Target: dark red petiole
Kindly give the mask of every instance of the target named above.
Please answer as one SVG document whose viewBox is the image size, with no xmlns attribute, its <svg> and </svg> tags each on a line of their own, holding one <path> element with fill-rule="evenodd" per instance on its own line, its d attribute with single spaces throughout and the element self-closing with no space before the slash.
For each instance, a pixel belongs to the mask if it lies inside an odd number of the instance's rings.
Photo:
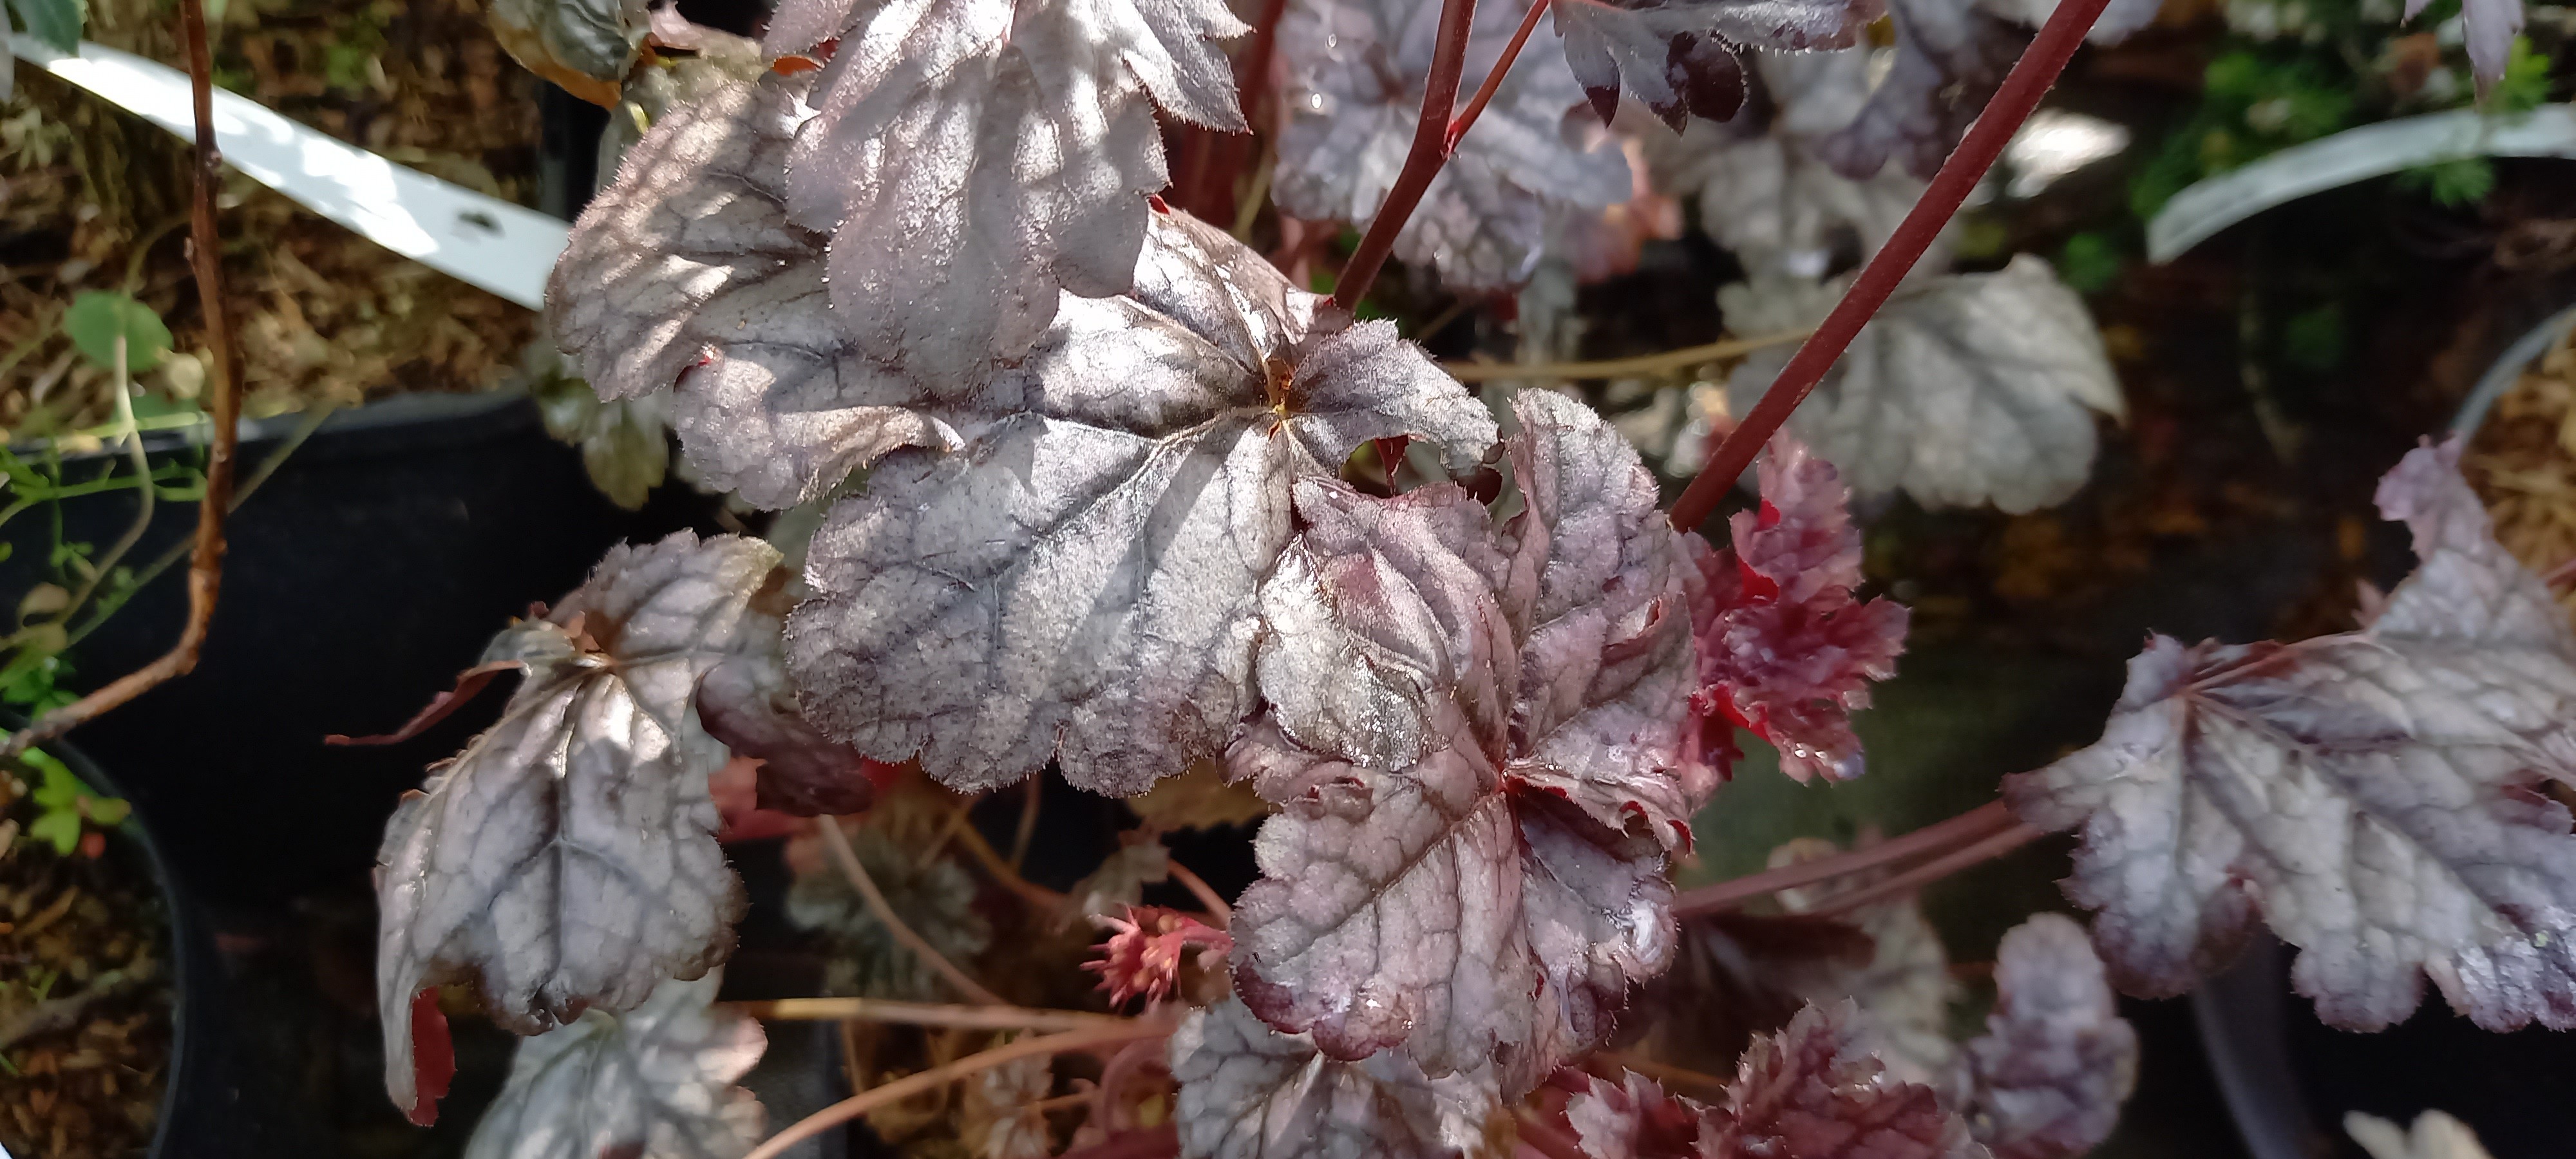
<svg viewBox="0 0 2576 1159">
<path fill-rule="evenodd" d="M 1676 529 L 1693 530 L 1708 517 L 1767 440 L 1812 390 L 1923 254 L 2053 84 L 2107 4 L 2107 0 L 2062 0 L 1887 243 L 1873 255 L 1825 321 L 1805 340 L 1756 405 L 1726 438 L 1675 504 L 1669 516 Z"/>
</svg>

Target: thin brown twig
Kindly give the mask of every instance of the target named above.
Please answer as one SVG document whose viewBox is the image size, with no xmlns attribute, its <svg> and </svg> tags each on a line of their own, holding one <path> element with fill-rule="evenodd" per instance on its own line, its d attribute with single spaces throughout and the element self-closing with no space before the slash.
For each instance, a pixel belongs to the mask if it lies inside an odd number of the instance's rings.
<svg viewBox="0 0 2576 1159">
<path fill-rule="evenodd" d="M 1454 117 L 1447 131 L 1447 147 L 1452 150 L 1479 117 L 1498 89 L 1543 15 L 1549 9 L 1549 0 L 1533 0 L 1510 40 L 1476 91 Z"/>
<path fill-rule="evenodd" d="M 1584 380 L 1650 376 L 1736 358 L 1755 351 L 1800 340 L 1812 332 L 1804 330 L 1745 338 L 1735 338 L 1653 354 L 1608 360 L 1529 364 L 1490 362 L 1446 362 L 1441 365 L 1451 376 L 1463 382 L 1502 380 Z"/>
<path fill-rule="evenodd" d="M 1374 281 L 1393 247 L 1397 236 L 1450 154 L 1451 140 L 1449 130 L 1461 80 L 1476 0 L 1442 0 L 1433 54 L 1414 136 L 1404 163 L 1358 245 L 1343 267 L 1331 301 L 1346 314 L 1353 312 Z"/>
<path fill-rule="evenodd" d="M 956 842 L 996 881 L 1036 908 L 1051 911 L 1063 908 L 1070 899 L 1065 895 L 1028 881 L 1015 870 L 972 824 L 958 827 L 955 833 Z"/>
<path fill-rule="evenodd" d="M 765 1021 L 868 1021 L 907 1025 L 999 1030 L 1018 1029 L 1053 1031 L 1072 1030 L 1128 1021 L 1120 1016 L 1090 1012 L 990 1005 L 972 1006 L 851 997 L 819 997 L 735 1002 L 724 1004 Z"/>
<path fill-rule="evenodd" d="M 846 877 L 874 915 L 899 942 L 966 996 L 981 1004 L 997 1006 L 1011 1005 L 961 970 L 900 919 L 866 871 L 835 817 L 815 817 L 816 828 Z"/>
<path fill-rule="evenodd" d="M 1591 1159 L 1574 1137 L 1530 1108 L 1524 1106 L 1517 1109 L 1519 1139 L 1549 1159 Z"/>
<path fill-rule="evenodd" d="M 38 719 L 0 744 L 0 757 L 19 755 L 31 746 L 57 737 L 195 668 L 219 594 L 238 431 L 238 390 L 242 369 L 223 292 L 215 198 L 222 179 L 212 109 L 212 68 L 203 0 L 180 0 L 179 7 L 188 60 L 196 141 L 196 160 L 190 222 L 190 255 L 215 367 L 208 413 L 213 426 L 189 576 L 189 611 L 179 639 L 165 655 Z"/>
<path fill-rule="evenodd" d="M 1027 787 L 1013 842 L 1009 863 L 1015 872 L 1024 866 L 1026 857 L 1033 842 L 1042 800 L 1045 776 L 1041 773 L 1029 777 L 1026 782 Z"/>
<path fill-rule="evenodd" d="M 1731 1087 L 1727 1079 L 1629 1054 L 1604 1051 L 1592 1056 L 1598 1061 L 1609 1066 L 1634 1071 L 1669 1087 L 1688 1087 L 1710 1094 L 1725 1095 Z"/>
<path fill-rule="evenodd" d="M 1820 916 L 1830 916 L 1849 912 L 1873 903 L 1908 894 L 1952 874 L 2008 853 L 2042 836 L 2042 831 L 2016 822 L 2002 831 L 1974 844 L 1862 888 L 1829 897 L 1809 912 Z"/>
<path fill-rule="evenodd" d="M 773 1159 L 798 1143 L 880 1107 L 895 1103 L 955 1080 L 1023 1058 L 1043 1056 L 1169 1034 L 1174 1027 L 1167 1021 L 1135 1021 L 1018 1040 L 874 1087 L 821 1110 L 785 1128 L 753 1150 L 745 1159 Z"/>
<path fill-rule="evenodd" d="M 1671 509 L 1671 523 L 1681 530 L 1694 530 L 1712 514 L 1763 445 L 1816 386 L 1921 257 L 2041 101 L 2105 7 L 2108 0 L 2070 0 L 2057 6 L 1888 241 L 1872 256 L 1830 313 L 1785 365 L 1741 424 L 1731 431 Z"/>
<path fill-rule="evenodd" d="M 1197 874 L 1178 862 L 1168 862 L 1171 875 L 1200 901 L 1215 926 L 1220 929 L 1230 928 L 1231 911 L 1224 899 Z"/>
<path fill-rule="evenodd" d="M 1839 878 L 1979 841 L 2016 823 L 2006 805 L 2000 800 L 1876 845 L 1828 857 L 1789 865 L 1691 890 L 1676 898 L 1673 909 L 1680 918 L 1732 909 L 1754 899 L 1784 890 Z"/>
</svg>

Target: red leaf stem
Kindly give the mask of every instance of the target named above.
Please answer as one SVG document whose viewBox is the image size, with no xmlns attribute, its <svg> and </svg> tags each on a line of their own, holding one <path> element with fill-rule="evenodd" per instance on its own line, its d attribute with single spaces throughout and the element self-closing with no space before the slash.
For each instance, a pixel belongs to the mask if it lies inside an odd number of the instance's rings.
<svg viewBox="0 0 2576 1159">
<path fill-rule="evenodd" d="M 1475 93 L 1455 117 L 1448 131 L 1448 147 L 1452 150 L 1476 120 L 1494 95 L 1549 5 L 1549 0 L 1534 0 L 1511 39 Z"/>
<path fill-rule="evenodd" d="M 1971 127 L 1885 245 L 1875 253 L 1823 323 L 1803 343 L 1752 410 L 1728 436 L 1671 509 L 1671 521 L 1678 530 L 1693 530 L 1704 522 L 1776 430 L 1812 390 L 1920 258 L 2040 102 L 2106 6 L 2108 0 L 2067 0 L 2059 4 Z"/>
<path fill-rule="evenodd" d="M 1403 166 L 1362 239 L 1342 270 L 1332 300 L 1344 313 L 1352 312 L 1375 280 L 1400 231 L 1450 154 L 1450 131 L 1473 20 L 1475 0 L 1443 0 L 1434 53 L 1415 135 Z M 1508 67 L 1509 58 L 1497 62 L 1497 69 Z M 2098 8 L 2102 0 L 2084 0 Z"/>
</svg>

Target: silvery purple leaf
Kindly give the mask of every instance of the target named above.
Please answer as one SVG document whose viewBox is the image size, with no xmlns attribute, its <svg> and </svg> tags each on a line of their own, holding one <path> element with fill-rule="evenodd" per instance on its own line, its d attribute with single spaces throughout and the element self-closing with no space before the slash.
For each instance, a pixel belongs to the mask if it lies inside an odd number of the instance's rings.
<svg viewBox="0 0 2576 1159">
<path fill-rule="evenodd" d="M 399 1107 L 417 1109 L 410 1009 L 424 987 L 472 980 L 496 1022 L 522 1034 L 546 1031 L 590 1009 L 621 1011 L 640 1005 L 666 978 L 695 978 L 725 958 L 744 897 L 712 834 L 719 823 L 708 781 L 727 755 L 696 723 L 691 705 L 701 677 L 728 658 L 777 646 L 777 619 L 751 606 L 776 564 L 776 552 L 757 540 L 679 534 L 647 547 L 618 546 L 547 618 L 523 624 L 497 638 L 486 659 L 521 662 L 528 671 L 497 724 L 433 774 L 422 792 L 408 796 L 389 821 L 379 860 L 378 998 L 384 1021 L 388 1092 Z"/>
<path fill-rule="evenodd" d="M 931 395 L 867 358 L 837 327 L 826 304 L 824 238 L 790 223 L 783 204 L 789 140 L 812 113 L 802 102 L 807 78 L 771 76 L 726 87 L 668 113 L 631 150 L 616 179 L 581 215 L 549 282 L 548 301 L 555 337 L 603 399 L 625 399 L 675 391 L 672 409 L 688 460 L 708 482 L 764 507 L 786 507 L 824 494 L 854 471 L 898 446 L 955 446 L 958 434 L 930 410 Z"/>
<path fill-rule="evenodd" d="M 1663 970 L 1675 948 L 1663 856 L 1689 840 L 1684 820 L 1709 786 L 1681 711 L 1692 678 L 1682 560 L 1635 453 L 1585 406 L 1550 392 L 1525 392 L 1516 400 L 1523 432 L 1509 443 L 1524 511 L 1499 531 L 1465 491 L 1443 483 L 1384 501 L 1319 482 L 1300 485 L 1296 500 L 1305 535 L 1261 595 L 1266 632 L 1257 671 L 1268 708 L 1233 747 L 1232 769 L 1283 810 L 1263 826 L 1255 854 L 1266 876 L 1243 894 L 1237 909 L 1237 987 L 1247 1006 L 1280 1029 L 1309 1034 L 1328 1057 L 1354 1060 L 1397 1045 L 1434 1076 L 1496 1068 L 1506 1093 L 1525 1090 L 1562 1060 L 1605 1039 L 1631 985 Z"/>
<path fill-rule="evenodd" d="M 2125 404 L 2097 329 L 2081 300 L 2038 258 L 2021 254 L 2000 272 L 1922 278 L 1901 289 L 1866 326 L 1785 429 L 1839 470 L 1855 494 L 1872 495 L 1902 489 L 1926 506 L 1991 504 L 2016 514 L 2062 501 L 2085 481 L 2095 452 L 2097 413 L 2122 416 Z M 1767 388 L 1791 355 L 1789 346 L 1754 352 L 1729 377 L 1729 394 L 1740 412 Z M 1729 303 L 1746 292 L 1730 286 Z"/>
<path fill-rule="evenodd" d="M 812 91 L 813 116 L 797 128 L 787 162 L 785 204 L 797 225 L 832 235 L 827 262 L 833 321 L 867 354 L 943 398 L 969 391 L 1030 351 L 1056 316 L 1061 291 L 1093 298 L 1124 292 L 1134 271 L 1150 211 L 1144 197 L 1168 184 L 1156 111 L 1199 125 L 1242 132 L 1230 66 L 1216 41 L 1247 31 L 1221 0 L 938 0 L 904 5 L 878 0 L 788 0 L 771 23 L 765 43 L 773 54 L 817 53 L 827 58 Z"/>
<path fill-rule="evenodd" d="M 1170 1039 L 1170 1066 L 1180 1086 L 1176 1116 L 1183 1159 L 1279 1159 L 1289 1155 L 1320 1159 L 1457 1159 L 1483 1151 L 1486 1118 L 1496 1109 L 1491 1084 L 1471 1075 L 1431 1079 L 1399 1054 L 1384 1054 L 1354 1063 L 1323 1058 L 1311 1040 L 1274 1031 L 1234 1000 L 1192 1013 Z"/>
<path fill-rule="evenodd" d="M 1334 326 L 1317 321 L 1320 298 L 1294 289 L 1260 257 L 1222 233 L 1179 214 L 1157 214 L 1131 293 L 1108 299 L 1069 299 L 1045 341 L 961 408 L 968 446 L 955 454 L 906 449 L 879 462 L 864 494 L 839 503 L 809 549 L 810 599 L 790 619 L 789 660 L 808 717 L 877 760 L 920 758 L 929 774 L 957 788 L 1010 784 L 1058 758 L 1069 781 L 1094 791 L 1131 795 L 1220 752 L 1249 710 L 1257 586 L 1292 538 L 1288 499 L 1297 479 L 1333 477 L 1358 442 L 1406 434 L 1428 439 L 1457 464 L 1471 464 L 1493 440 L 1491 415 L 1383 321 Z"/>
<path fill-rule="evenodd" d="M 2542 779 L 2576 779 L 2568 722 L 2576 707 L 2576 657 L 2538 582 L 2491 543 L 2484 512 L 2455 469 L 2457 445 L 2416 449 L 2381 486 L 2382 512 L 2409 520 L 2425 560 L 2369 628 L 2289 645 L 2185 645 L 2159 635 L 2136 659 L 2102 741 L 2044 769 L 2007 780 L 2007 798 L 2026 821 L 2047 828 L 2084 827 L 2069 896 L 2099 912 L 2093 934 L 2119 986 L 2136 994 L 2176 994 L 2232 957 L 2259 918 L 2299 949 L 2292 980 L 2329 1025 L 2377 1030 L 2413 1013 L 2428 975 L 2454 1007 L 2487 1029 L 2576 1025 L 2576 846 L 2567 809 L 2533 789 Z"/>
<path fill-rule="evenodd" d="M 1961 1056 L 1965 1115 L 1975 1136 L 1999 1159 L 2070 1159 L 2088 1152 L 2109 1137 L 2135 1084 L 2139 1047 L 2135 1030 L 2119 1016 L 2105 972 L 2082 925 L 2060 915 L 2040 913 L 2004 935 L 1996 963 L 1997 1002 L 1984 1035 L 1965 1044 Z"/>
<path fill-rule="evenodd" d="M 592 1009 L 570 1023 L 518 1043 L 508 1078 L 467 1144 L 466 1159 L 597 1159 L 604 1156 L 634 1156 L 638 1159 L 739 1159 L 757 1144 L 763 1131 L 763 1109 L 750 1092 L 734 1084 L 756 1064 L 766 1045 L 761 1023 L 745 1013 L 713 1006 L 721 974 L 713 971 L 694 981 L 664 981 L 643 1004 L 618 1016 Z"/>
</svg>

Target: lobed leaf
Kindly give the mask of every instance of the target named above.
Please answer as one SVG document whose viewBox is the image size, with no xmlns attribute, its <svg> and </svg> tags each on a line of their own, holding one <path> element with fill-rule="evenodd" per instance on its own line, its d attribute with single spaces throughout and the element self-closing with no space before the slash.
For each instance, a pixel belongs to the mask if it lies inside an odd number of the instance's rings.
<svg viewBox="0 0 2576 1159">
<path fill-rule="evenodd" d="M 1170 1039 L 1170 1066 L 1181 1087 L 1175 1112 L 1183 1159 L 1454 1159 L 1483 1152 L 1486 1119 L 1497 1111 L 1491 1083 L 1466 1074 L 1432 1079 L 1400 1055 L 1386 1054 L 1355 1062 L 1331 1060 L 1308 1038 L 1277 1033 L 1235 1000 L 1192 1013 Z"/>
<path fill-rule="evenodd" d="M 1464 135 L 1396 239 L 1395 257 L 1436 271 L 1443 286 L 1460 291 L 1508 289 L 1528 280 L 1538 264 L 1552 218 L 1560 214 L 1599 210 L 1629 200 L 1632 186 L 1623 153 L 1594 125 L 1588 134 L 1567 132 L 1568 110 L 1583 98 L 1571 75 L 1533 52 L 1518 59 L 1471 132 Z M 1440 4 L 1421 0 L 1290 0 L 1277 30 L 1283 97 L 1273 198 L 1282 212 L 1298 217 L 1357 223 L 1373 218 L 1400 171 L 1414 134 L 1433 57 Z M 1475 85 L 1496 62 L 1528 5 L 1516 1 L 1479 4 L 1473 16 L 1464 75 Z"/>
<path fill-rule="evenodd" d="M 663 981 L 642 1005 L 619 1016 L 596 1010 L 519 1044 L 503 1089 L 479 1123 L 465 1151 L 467 1159 L 587 1159 L 619 1155 L 666 1159 L 741 1159 L 759 1142 L 765 1115 L 751 1092 L 735 1084 L 754 1066 L 766 1046 L 761 1024 L 749 1015 L 713 1006 L 721 974 L 714 971 L 695 981 Z"/>
<path fill-rule="evenodd" d="M 937 0 L 909 5 L 876 0 L 790 0 L 778 10 L 765 41 L 772 54 L 817 53 L 828 57 L 813 88 L 814 115 L 797 128 L 786 171 L 785 203 L 796 224 L 832 235 L 826 264 L 833 321 L 862 351 L 942 397 L 963 395 L 1027 353 L 1048 331 L 1063 292 L 1096 298 L 1126 291 L 1146 234 L 1146 196 L 1168 185 L 1156 111 L 1221 131 L 1246 131 L 1226 58 L 1214 41 L 1248 31 L 1219 0 Z"/>
<path fill-rule="evenodd" d="M 2159 635 L 2130 663 L 2128 684 L 2100 742 L 2044 769 L 2006 781 L 2012 808 L 2035 826 L 2084 829 L 2068 896 L 2100 913 L 2093 932 L 2117 984 L 2134 994 L 2175 994 L 2232 957 L 2259 917 L 2300 950 L 2292 980 L 2330 1025 L 2373 1030 L 2404 1019 L 2417 1007 L 2428 974 L 2453 1006 L 2487 1029 L 2576 1025 L 2576 846 L 2567 809 L 2533 790 L 2541 780 L 2576 777 L 2566 722 L 2576 703 L 2576 653 L 2540 582 L 2493 545 L 2484 509 L 2456 471 L 2457 443 L 2414 450 L 2380 488 L 2382 513 L 2409 521 L 2424 560 L 2369 628 L 2291 645 L 2185 645 Z"/>
<path fill-rule="evenodd" d="M 2079 297 L 2059 282 L 2043 260 L 2021 254 L 2001 272 L 1933 277 L 1901 290 L 1866 326 L 1785 429 L 1844 472 L 1854 491 L 1867 496 L 1902 489 L 1927 506 L 1992 504 L 2008 512 L 2025 512 L 2063 500 L 2086 479 L 2096 447 L 2095 412 L 2120 418 L 2125 406 L 2099 334 Z M 1785 365 L 1790 350 L 1780 347 L 1751 354 L 1729 378 L 1729 397 L 1738 408 L 1749 407 Z"/>
<path fill-rule="evenodd" d="M 411 1006 L 423 988 L 473 981 L 495 1021 L 520 1033 L 544 1032 L 590 1009 L 632 1010 L 666 979 L 699 977 L 729 953 L 729 925 L 743 913 L 744 897 L 712 835 L 718 820 L 708 779 L 726 760 L 725 750 L 699 727 L 690 706 L 701 676 L 729 658 L 776 646 L 777 620 L 752 605 L 776 563 L 776 553 L 757 540 L 680 533 L 650 546 L 613 548 L 586 582 L 545 618 L 520 624 L 493 641 L 486 662 L 519 662 L 528 672 L 499 720 L 394 811 L 379 856 L 378 998 L 384 1024 L 388 1092 L 397 1106 L 422 1114 L 414 1079 Z"/>
<path fill-rule="evenodd" d="M 1695 765 L 1682 710 L 1691 676 L 1681 560 L 1648 477 L 1623 439 L 1582 404 L 1549 392 L 1525 392 L 1515 401 L 1523 432 L 1508 443 L 1525 509 L 1498 531 L 1464 489 L 1442 483 L 1384 501 L 1315 481 L 1298 487 L 1299 544 L 1261 593 L 1266 632 L 1257 671 L 1266 708 L 1232 749 L 1233 771 L 1282 808 L 1256 838 L 1263 878 L 1237 902 L 1237 989 L 1249 1008 L 1280 1029 L 1309 1034 L 1328 1057 L 1354 1060 L 1399 1044 L 1430 1075 L 1497 1069 L 1505 1091 L 1526 1090 L 1562 1059 L 1606 1038 L 1630 985 L 1662 971 L 1674 952 L 1664 854 L 1689 842 L 1685 819 L 1714 781 Z"/>
<path fill-rule="evenodd" d="M 672 420 L 691 464 L 712 486 L 735 491 L 757 507 L 786 507 L 821 495 L 887 451 L 903 446 L 955 447 L 960 438 L 943 420 L 926 412 L 929 396 L 871 360 L 839 332 L 826 305 L 824 238 L 788 221 L 784 167 L 792 136 L 813 114 L 802 101 L 812 78 L 772 76 L 725 86 L 670 111 L 632 148 L 614 180 L 581 214 L 550 278 L 547 297 L 556 340 L 604 399 L 637 399 L 673 391 Z"/>
<path fill-rule="evenodd" d="M 1759 469 L 1761 507 L 1731 517 L 1732 548 L 1715 550 L 1694 534 L 1683 539 L 1698 569 L 1691 600 L 1701 686 L 1691 701 L 1694 712 L 1707 719 L 1719 767 L 1733 760 L 1732 727 L 1748 728 L 1779 748 L 1781 770 L 1802 782 L 1819 773 L 1832 780 L 1851 780 L 1862 772 L 1862 747 L 1846 714 L 1869 704 L 1869 684 L 1893 676 L 1909 616 L 1905 608 L 1881 597 L 1862 604 L 1851 593 L 1863 583 L 1860 534 L 1847 515 L 1848 494 L 1832 467 L 1785 434 L 1776 435 Z"/>
<path fill-rule="evenodd" d="M 1426 438 L 1463 465 L 1493 440 L 1491 415 L 1385 323 L 1319 323 L 1318 298 L 1290 288 L 1260 257 L 1222 233 L 1178 214 L 1158 216 L 1131 294 L 1107 300 L 1068 299 L 1056 329 L 1023 366 L 978 397 L 981 417 L 962 453 L 902 450 L 877 464 L 865 494 L 839 503 L 811 545 L 808 577 L 816 596 L 796 610 L 789 627 L 789 665 L 815 722 L 879 760 L 919 757 L 929 774 L 956 788 L 1009 784 L 1056 759 L 1075 786 L 1129 796 L 1218 753 L 1250 710 L 1256 588 L 1290 541 L 1289 495 L 1299 480 L 1332 477 L 1358 442 L 1403 434 Z"/>
<path fill-rule="evenodd" d="M 2109 1137 L 2135 1084 L 2139 1047 L 2135 1030 L 2118 1015 L 2105 971 L 2083 927 L 2062 915 L 2042 913 L 2027 920 L 2004 935 L 1996 964 L 1997 1004 L 1987 1021 L 1987 1033 L 1963 1046 L 1961 1064 L 1967 1119 L 1976 1138 L 1999 1159 L 2067 1159 L 2085 1154 Z"/>
</svg>

